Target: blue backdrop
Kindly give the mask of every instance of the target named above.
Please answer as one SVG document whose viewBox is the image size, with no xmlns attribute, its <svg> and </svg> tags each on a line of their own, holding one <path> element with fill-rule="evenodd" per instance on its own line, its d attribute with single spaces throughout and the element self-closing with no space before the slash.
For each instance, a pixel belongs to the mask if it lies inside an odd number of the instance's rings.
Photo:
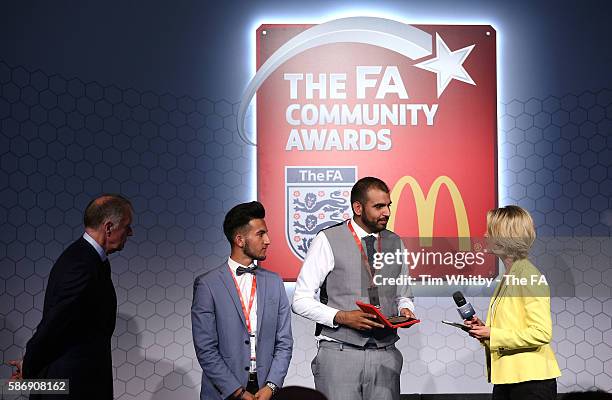
<svg viewBox="0 0 612 400">
<path fill-rule="evenodd" d="M 82 211 L 89 200 L 101 192 L 120 192 L 132 199 L 136 210 L 135 233 L 122 253 L 112 257 L 112 268 L 119 301 L 119 318 L 114 338 L 115 396 L 121 399 L 160 399 L 197 393 L 201 373 L 192 348 L 189 311 L 194 276 L 222 262 L 229 250 L 220 228 L 225 211 L 238 202 L 253 199 L 253 149 L 237 136 L 235 117 L 242 92 L 254 71 L 254 30 L 261 22 L 320 22 L 348 15 L 382 16 L 410 23 L 473 23 L 494 25 L 498 33 L 500 102 L 499 140 L 500 158 L 500 204 L 517 203 L 533 212 L 540 236 L 570 238 L 578 243 L 563 261 L 575 271 L 576 296 L 553 298 L 554 344 L 563 372 L 559 388 L 564 391 L 596 386 L 612 391 L 611 289 L 612 285 L 612 49 L 609 43 L 610 2 L 593 1 L 576 8 L 575 2 L 407 1 L 290 1 L 278 2 L 142 1 L 124 2 L 15 2 L 3 4 L 0 14 L 0 342 L 0 360 L 19 358 L 40 317 L 48 270 L 63 248 L 82 233 Z M 479 346 L 435 322 L 445 317 L 457 319 L 449 299 L 416 299 L 425 319 L 421 327 L 404 333 L 400 344 L 405 360 L 402 377 L 403 392 L 488 392 Z M 316 351 L 310 323 L 294 316 L 295 351 L 287 382 L 312 386 L 309 362 Z M 481 314 L 486 307 L 486 299 L 476 299 Z M 1 366 L 0 376 L 9 376 L 10 368 Z"/>
</svg>

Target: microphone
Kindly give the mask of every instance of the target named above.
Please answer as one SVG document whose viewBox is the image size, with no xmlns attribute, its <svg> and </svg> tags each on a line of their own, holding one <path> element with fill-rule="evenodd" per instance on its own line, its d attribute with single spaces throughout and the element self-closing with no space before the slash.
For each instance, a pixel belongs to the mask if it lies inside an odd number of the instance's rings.
<svg viewBox="0 0 612 400">
<path fill-rule="evenodd" d="M 453 293 L 453 298 L 458 308 L 458 312 L 461 318 L 465 320 L 469 320 L 475 315 L 475 311 L 471 304 L 467 302 L 461 291 L 456 291 L 458 292 Z"/>
</svg>

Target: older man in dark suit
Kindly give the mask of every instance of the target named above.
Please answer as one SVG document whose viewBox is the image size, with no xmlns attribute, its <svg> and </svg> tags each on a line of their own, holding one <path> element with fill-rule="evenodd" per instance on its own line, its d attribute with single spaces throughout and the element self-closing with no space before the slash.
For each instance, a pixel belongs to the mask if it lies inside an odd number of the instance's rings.
<svg viewBox="0 0 612 400">
<path fill-rule="evenodd" d="M 13 362 L 17 369 L 16 377 L 31 379 L 69 379 L 69 395 L 42 395 L 43 399 L 103 399 L 108 400 L 113 398 L 113 386 L 111 348 L 111 338 L 115 327 L 117 300 L 111 277 L 108 255 L 122 249 L 128 237 L 132 235 L 132 204 L 120 195 L 108 194 L 95 199 L 87 206 L 84 216 L 85 233 L 64 251 L 51 269 L 45 294 L 43 315 L 34 335 L 27 344 L 23 361 Z M 31 400 L 41 395 L 30 395 Z"/>
</svg>

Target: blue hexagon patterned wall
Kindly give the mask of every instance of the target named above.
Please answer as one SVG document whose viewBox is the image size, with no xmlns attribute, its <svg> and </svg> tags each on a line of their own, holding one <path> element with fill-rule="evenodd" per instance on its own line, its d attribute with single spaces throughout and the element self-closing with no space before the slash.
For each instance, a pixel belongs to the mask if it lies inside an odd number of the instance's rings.
<svg viewBox="0 0 612 400">
<path fill-rule="evenodd" d="M 116 399 L 169 399 L 181 395 L 193 397 L 199 392 L 200 369 L 192 345 L 189 314 L 194 276 L 221 263 L 229 250 L 220 228 L 225 211 L 238 202 L 249 200 L 252 149 L 239 139 L 235 126 L 236 103 L 224 100 L 197 99 L 99 84 L 0 63 L 0 360 L 19 358 L 41 315 L 46 278 L 54 260 L 71 241 L 82 234 L 81 213 L 88 201 L 102 192 L 120 192 L 132 199 L 135 210 L 135 233 L 122 253 L 112 257 L 112 270 L 118 298 L 119 312 L 113 348 Z M 612 91 L 602 90 L 541 99 L 513 100 L 501 106 L 500 137 L 501 204 L 516 203 L 532 211 L 540 236 L 553 238 L 547 249 L 564 244 L 574 250 L 552 258 L 546 250 L 534 255 L 553 264 L 560 260 L 570 269 L 554 277 L 560 285 L 570 279 L 575 295 L 552 298 L 556 355 L 564 372 L 558 383 L 561 392 L 595 386 L 612 391 L 612 301 L 609 296 L 612 286 Z M 458 318 L 449 298 L 428 298 L 415 300 L 424 323 L 403 333 L 399 346 L 405 355 L 401 381 L 405 392 L 489 392 L 483 373 L 485 363 L 478 344 L 437 321 Z M 312 385 L 310 362 L 316 352 L 312 322 L 293 316 L 295 349 L 286 384 Z M 487 298 L 472 301 L 482 315 L 487 308 Z M 11 370 L 3 364 L 0 376 L 8 376 Z"/>
</svg>

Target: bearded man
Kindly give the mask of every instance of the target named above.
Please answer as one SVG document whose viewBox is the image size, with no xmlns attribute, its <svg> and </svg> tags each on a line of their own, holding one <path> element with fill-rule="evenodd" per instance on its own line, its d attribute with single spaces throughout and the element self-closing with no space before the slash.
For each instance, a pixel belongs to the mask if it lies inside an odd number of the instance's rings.
<svg viewBox="0 0 612 400">
<path fill-rule="evenodd" d="M 393 262 L 384 264 L 377 270 L 373 268 L 376 253 L 390 253 L 403 252 L 402 241 L 396 234 L 386 229 L 390 214 L 391 201 L 388 187 L 380 178 L 366 177 L 359 180 L 353 187 L 351 193 L 352 219 L 323 230 L 315 237 L 309 249 L 297 280 L 292 308 L 294 312 L 317 323 L 315 335 L 318 342 L 318 352 L 311 364 L 316 388 L 331 400 L 344 399 L 389 399 L 398 400 L 400 395 L 400 376 L 403 360 L 402 353 L 393 345 L 399 338 L 396 329 L 386 329 L 373 315 L 360 311 L 355 304 L 357 300 L 379 306 L 385 315 L 398 315 L 414 318 L 414 307 L 408 286 L 376 285 L 375 281 L 384 282 L 384 278 L 396 278 L 402 274 L 407 275 L 407 266 L 395 257 Z"/>
</svg>

